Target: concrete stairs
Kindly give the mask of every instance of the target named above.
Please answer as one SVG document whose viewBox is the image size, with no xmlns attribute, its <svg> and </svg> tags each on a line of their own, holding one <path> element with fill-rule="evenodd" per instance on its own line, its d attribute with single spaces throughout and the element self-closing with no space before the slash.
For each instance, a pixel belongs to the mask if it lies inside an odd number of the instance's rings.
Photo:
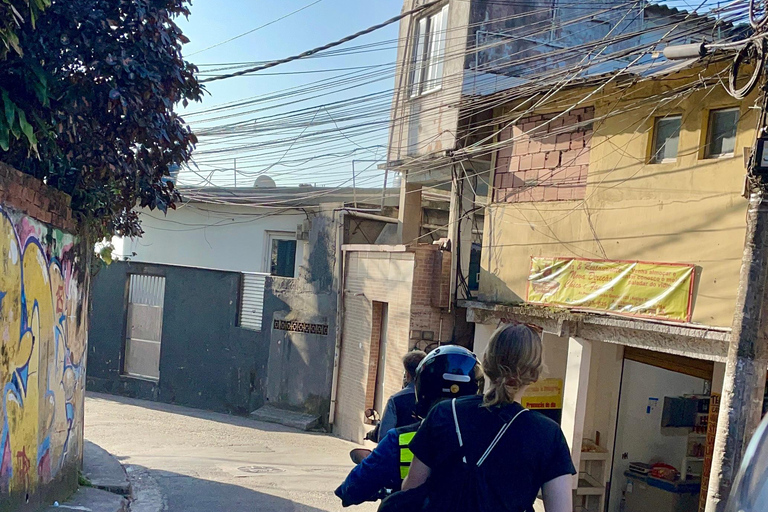
<svg viewBox="0 0 768 512">
<path fill-rule="evenodd" d="M 260 421 L 279 424 L 304 431 L 310 430 L 318 426 L 319 422 L 319 416 L 302 413 L 283 409 L 267 404 L 260 408 L 250 414 L 250 418 Z"/>
</svg>

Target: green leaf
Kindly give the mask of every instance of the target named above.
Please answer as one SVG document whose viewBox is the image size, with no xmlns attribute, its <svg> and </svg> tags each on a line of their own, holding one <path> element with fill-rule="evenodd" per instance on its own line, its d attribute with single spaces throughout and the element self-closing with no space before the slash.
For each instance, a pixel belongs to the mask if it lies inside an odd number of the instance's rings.
<svg viewBox="0 0 768 512">
<path fill-rule="evenodd" d="M 24 111 L 20 110 L 18 112 L 19 120 L 19 124 L 22 131 L 26 137 L 33 151 L 37 154 L 37 140 L 35 135 L 33 126 L 28 122 Z"/>
<path fill-rule="evenodd" d="M 3 124 L 0 128 L 0 148 L 4 151 L 8 151 L 10 147 L 9 131 L 7 127 Z"/>
<path fill-rule="evenodd" d="M 13 125 L 16 111 L 16 107 L 10 98 L 7 91 L 4 89 L 2 89 L 2 98 L 4 105 L 4 110 L 8 125 L 11 126 Z"/>
</svg>

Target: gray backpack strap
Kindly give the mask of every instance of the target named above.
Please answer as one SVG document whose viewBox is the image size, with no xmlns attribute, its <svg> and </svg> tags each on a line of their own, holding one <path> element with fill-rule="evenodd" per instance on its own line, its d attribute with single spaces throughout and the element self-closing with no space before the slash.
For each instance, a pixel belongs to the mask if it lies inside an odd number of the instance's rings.
<svg viewBox="0 0 768 512">
<path fill-rule="evenodd" d="M 452 398 L 451 403 L 452 411 L 454 423 L 459 445 L 460 450 L 462 453 L 462 458 L 464 463 L 467 463 L 466 458 L 461 449 L 463 448 L 463 441 L 460 428 L 458 421 L 455 403 L 456 403 L 456 398 Z"/>
<path fill-rule="evenodd" d="M 527 409 L 522 409 L 508 422 L 501 428 L 497 435 L 477 463 L 477 467 L 480 467 L 498 443 L 503 436 L 507 430 L 520 414 L 527 411 Z M 455 417 L 455 409 L 454 411 L 454 419 Z M 458 422 L 457 425 L 458 428 Z"/>
</svg>

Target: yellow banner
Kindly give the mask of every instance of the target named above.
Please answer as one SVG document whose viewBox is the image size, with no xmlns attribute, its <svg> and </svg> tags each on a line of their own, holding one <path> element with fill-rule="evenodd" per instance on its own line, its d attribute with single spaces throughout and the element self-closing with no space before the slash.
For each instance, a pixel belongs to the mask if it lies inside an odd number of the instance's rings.
<svg viewBox="0 0 768 512">
<path fill-rule="evenodd" d="M 562 409 L 563 379 L 545 379 L 529 386 L 522 398 L 522 405 L 527 408 L 535 410 L 554 409 Z"/>
<path fill-rule="evenodd" d="M 569 258 L 547 258 L 533 257 L 528 283 L 527 300 L 532 303 L 605 311 L 632 316 L 649 317 L 671 320 L 690 321 L 694 273 L 694 265 L 624 261 L 592 260 Z"/>
</svg>

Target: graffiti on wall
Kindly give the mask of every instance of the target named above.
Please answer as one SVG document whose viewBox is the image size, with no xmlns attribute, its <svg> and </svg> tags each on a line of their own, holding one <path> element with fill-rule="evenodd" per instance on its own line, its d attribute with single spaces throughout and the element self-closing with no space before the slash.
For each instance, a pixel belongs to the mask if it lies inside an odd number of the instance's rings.
<svg viewBox="0 0 768 512">
<path fill-rule="evenodd" d="M 85 294 L 87 285 L 78 269 L 79 262 L 75 256 L 75 238 L 22 214 L 0 207 L 0 387 L 2 394 L 0 405 L 0 494 L 11 492 L 31 493 L 38 486 L 52 481 L 66 467 L 78 464 L 81 448 L 85 377 L 85 360 L 87 305 Z"/>
</svg>

